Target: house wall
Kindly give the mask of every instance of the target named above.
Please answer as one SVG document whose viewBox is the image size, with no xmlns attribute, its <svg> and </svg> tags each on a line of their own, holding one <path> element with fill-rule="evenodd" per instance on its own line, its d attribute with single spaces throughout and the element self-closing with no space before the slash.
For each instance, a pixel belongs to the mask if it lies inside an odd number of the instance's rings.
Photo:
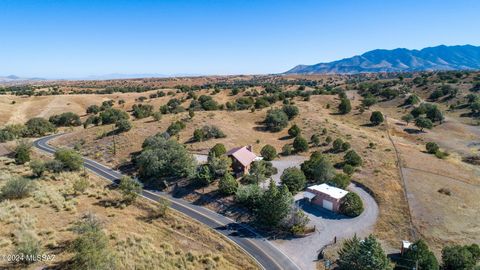
<svg viewBox="0 0 480 270">
<path fill-rule="evenodd" d="M 228 156 L 231 158 L 232 162 L 232 169 L 235 174 L 235 175 L 239 176 L 247 174 L 249 170 L 250 165 L 246 167 L 241 164 L 238 160 L 231 156 Z"/>
<path fill-rule="evenodd" d="M 308 191 L 317 195 L 311 200 L 311 204 L 312 203 L 321 207 L 323 207 L 323 201 L 324 199 L 328 201 L 332 202 L 333 206 L 333 211 L 335 212 L 339 212 L 340 203 L 340 199 L 337 199 L 332 197 L 327 194 L 320 192 L 319 191 L 307 188 L 307 192 Z"/>
</svg>

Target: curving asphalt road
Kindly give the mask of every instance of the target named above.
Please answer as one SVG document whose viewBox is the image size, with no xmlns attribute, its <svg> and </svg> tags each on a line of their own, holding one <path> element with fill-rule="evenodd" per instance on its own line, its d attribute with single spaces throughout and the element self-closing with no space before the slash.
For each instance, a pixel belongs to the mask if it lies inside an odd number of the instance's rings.
<svg viewBox="0 0 480 270">
<path fill-rule="evenodd" d="M 144 189 L 141 196 L 152 201 L 158 201 L 159 198 L 164 198 L 171 201 L 171 208 L 176 210 L 204 224 L 222 234 L 239 246 L 247 253 L 254 258 L 263 269 L 282 270 L 295 270 L 300 269 L 288 256 L 274 246 L 266 239 L 262 237 L 249 227 L 243 224 L 238 223 L 231 219 L 200 206 L 194 205 L 182 199 L 174 198 L 163 192 Z M 102 177 L 116 184 L 123 175 L 120 172 L 116 171 L 88 158 L 83 158 L 85 168 Z M 64 134 L 56 134 L 47 136 L 34 141 L 33 145 L 40 150 L 50 154 L 55 153 L 56 149 L 48 145 L 48 141 Z"/>
</svg>

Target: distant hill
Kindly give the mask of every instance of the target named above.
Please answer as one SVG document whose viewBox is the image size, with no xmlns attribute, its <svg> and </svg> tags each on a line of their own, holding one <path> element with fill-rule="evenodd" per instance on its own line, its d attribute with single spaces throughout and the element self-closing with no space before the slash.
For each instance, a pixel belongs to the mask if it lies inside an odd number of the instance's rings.
<svg viewBox="0 0 480 270">
<path fill-rule="evenodd" d="M 410 50 L 402 48 L 391 50 L 385 50 L 379 49 L 370 51 L 358 56 L 353 57 L 327 63 L 322 63 L 311 65 L 299 65 L 284 73 L 287 74 L 311 74 L 340 73 L 349 74 L 374 72 L 404 72 L 421 71 L 444 70 L 476 70 L 480 69 L 480 47 L 470 45 L 454 46 L 442 46 L 430 47 L 419 50 Z"/>
<path fill-rule="evenodd" d="M 46 80 L 43 78 L 25 78 L 19 77 L 15 75 L 10 75 L 6 76 L 0 76 L 0 82 L 18 82 L 33 81 Z"/>
</svg>

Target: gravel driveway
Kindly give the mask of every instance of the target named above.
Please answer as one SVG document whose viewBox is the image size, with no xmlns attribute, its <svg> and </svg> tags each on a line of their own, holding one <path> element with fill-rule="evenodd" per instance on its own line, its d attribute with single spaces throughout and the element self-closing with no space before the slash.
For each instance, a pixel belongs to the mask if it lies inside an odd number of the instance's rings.
<svg viewBox="0 0 480 270">
<path fill-rule="evenodd" d="M 347 189 L 358 194 L 361 198 L 364 204 L 365 208 L 364 212 L 359 216 L 355 218 L 348 218 L 344 216 L 334 214 L 327 210 L 314 207 L 307 203 L 302 203 L 303 193 L 296 194 L 295 198 L 310 219 L 309 225 L 316 226 L 316 232 L 312 235 L 301 238 L 294 238 L 286 240 L 278 240 L 272 241 L 276 246 L 284 252 L 299 266 L 303 269 L 316 269 L 316 262 L 319 250 L 332 241 L 336 236 L 338 241 L 345 238 L 349 238 L 356 234 L 360 236 L 365 236 L 372 232 L 378 216 L 379 211 L 378 206 L 374 199 L 364 190 L 352 183 Z"/>
<path fill-rule="evenodd" d="M 316 232 L 309 236 L 301 238 L 294 238 L 282 240 L 273 240 L 272 243 L 291 258 L 298 266 L 305 270 L 316 269 L 316 262 L 319 250 L 331 242 L 337 236 L 337 242 L 345 238 L 349 238 L 356 234 L 360 236 L 365 236 L 372 232 L 378 216 L 379 211 L 378 206 L 373 197 L 364 190 L 352 183 L 347 189 L 358 194 L 364 203 L 365 209 L 361 215 L 355 218 L 348 218 L 344 216 L 337 215 L 327 210 L 315 207 L 302 201 L 303 197 L 303 191 L 295 196 L 295 200 L 303 209 L 310 219 L 309 225 L 316 227 Z M 307 158 L 300 156 L 296 156 L 292 155 L 272 161 L 273 166 L 278 169 L 278 173 L 271 178 L 277 183 L 280 183 L 280 177 L 285 169 L 291 167 L 300 167 L 300 164 Z M 207 157 L 204 155 L 194 155 L 198 162 L 202 163 L 206 162 Z M 265 187 L 268 186 L 268 181 L 261 184 Z"/>
</svg>

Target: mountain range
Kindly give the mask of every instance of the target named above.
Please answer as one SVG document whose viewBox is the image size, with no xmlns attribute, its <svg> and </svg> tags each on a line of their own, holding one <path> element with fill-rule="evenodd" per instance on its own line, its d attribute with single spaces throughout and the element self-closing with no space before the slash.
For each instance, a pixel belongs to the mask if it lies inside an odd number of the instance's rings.
<svg viewBox="0 0 480 270">
<path fill-rule="evenodd" d="M 347 74 L 385 72 L 404 72 L 423 71 L 446 70 L 476 70 L 480 69 L 480 46 L 465 45 L 449 46 L 441 45 L 434 47 L 430 47 L 419 50 L 412 50 L 401 48 L 390 50 L 378 49 L 367 52 L 363 54 L 331 62 L 314 64 L 315 65 L 299 65 L 285 72 L 285 74 L 335 74 L 333 73 Z"/>
</svg>

